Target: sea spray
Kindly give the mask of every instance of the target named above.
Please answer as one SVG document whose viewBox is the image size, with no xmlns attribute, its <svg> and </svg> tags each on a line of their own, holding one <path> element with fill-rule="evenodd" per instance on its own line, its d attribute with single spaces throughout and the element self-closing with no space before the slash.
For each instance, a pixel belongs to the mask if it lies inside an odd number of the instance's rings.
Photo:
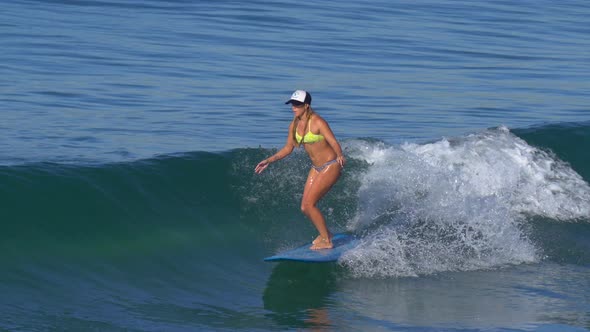
<svg viewBox="0 0 590 332">
<path fill-rule="evenodd" d="M 346 255 L 341 262 L 350 268 L 355 276 L 366 277 L 409 276 L 459 270 L 463 271 L 501 267 L 505 265 L 535 262 L 542 258 L 541 251 L 523 230 L 529 216 L 543 216 L 559 220 L 588 219 L 590 202 L 590 187 L 577 173 L 550 153 L 531 146 L 502 127 L 455 139 L 446 139 L 426 144 L 405 144 L 400 147 L 364 141 L 351 142 L 349 148 L 354 157 L 364 161 L 370 166 L 362 176 L 358 196 L 358 211 L 356 217 L 347 224 L 349 229 L 363 234 L 360 246 Z"/>
</svg>

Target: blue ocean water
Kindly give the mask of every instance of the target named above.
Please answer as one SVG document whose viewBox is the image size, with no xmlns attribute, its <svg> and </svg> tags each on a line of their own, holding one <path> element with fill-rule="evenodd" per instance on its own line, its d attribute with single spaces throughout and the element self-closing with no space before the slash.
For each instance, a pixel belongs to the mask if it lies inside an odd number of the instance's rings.
<svg viewBox="0 0 590 332">
<path fill-rule="evenodd" d="M 281 144 L 291 115 L 282 103 L 295 88 L 311 90 L 317 110 L 327 117 L 340 139 L 367 137 L 393 142 L 437 139 L 444 136 L 454 136 L 500 125 L 516 128 L 548 123 L 590 120 L 587 76 L 590 70 L 587 16 L 589 5 L 584 1 L 525 1 L 457 1 L 343 2 L 301 3 L 254 1 L 247 4 L 233 1 L 11 1 L 2 10 L 1 105 L 3 139 L 0 146 L 1 160 L 64 160 L 119 161 L 187 151 L 220 151 L 242 147 L 273 146 Z"/>
<path fill-rule="evenodd" d="M 195 331 L 199 330 L 458 331 L 590 331 L 590 126 L 590 4 L 586 1 L 327 1 L 307 3 L 288 1 L 18 0 L 4 3 L 0 16 L 0 226 L 0 329 L 12 331 Z M 309 162 L 301 150 L 257 177 L 252 173 L 256 163 L 284 144 L 292 114 L 284 102 L 296 88 L 312 92 L 314 109 L 328 120 L 349 159 L 343 177 L 321 203 L 333 230 L 353 233 L 361 238 L 360 245 L 336 264 L 265 263 L 261 259 L 314 238 L 313 229 L 297 208 Z"/>
</svg>

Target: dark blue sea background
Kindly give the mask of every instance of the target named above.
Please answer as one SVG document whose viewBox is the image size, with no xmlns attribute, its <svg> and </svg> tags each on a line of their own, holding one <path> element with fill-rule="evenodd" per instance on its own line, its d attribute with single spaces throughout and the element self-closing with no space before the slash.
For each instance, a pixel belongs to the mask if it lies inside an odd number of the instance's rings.
<svg viewBox="0 0 590 332">
<path fill-rule="evenodd" d="M 580 0 L 546 1 L 257 1 L 16 0 L 3 3 L 0 24 L 0 330 L 25 331 L 590 331 L 590 2 Z M 349 160 L 339 182 L 319 204 L 333 231 L 356 234 L 360 244 L 334 264 L 266 263 L 263 258 L 314 239 L 314 229 L 298 209 L 310 160 L 301 149 L 255 176 L 254 166 L 283 146 L 292 113 L 285 101 L 296 88 L 311 91 L 314 109 L 328 121 Z"/>
</svg>

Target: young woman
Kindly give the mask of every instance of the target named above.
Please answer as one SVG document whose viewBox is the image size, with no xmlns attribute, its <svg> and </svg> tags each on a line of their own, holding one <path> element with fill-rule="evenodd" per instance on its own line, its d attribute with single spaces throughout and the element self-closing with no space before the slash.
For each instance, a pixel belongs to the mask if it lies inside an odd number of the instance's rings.
<svg viewBox="0 0 590 332">
<path fill-rule="evenodd" d="M 255 172 L 259 174 L 267 168 L 270 163 L 277 161 L 286 157 L 297 147 L 302 145 L 309 156 L 312 163 L 304 189 L 301 205 L 301 210 L 312 222 L 320 234 L 312 243 L 311 249 L 324 249 L 333 248 L 332 235 L 327 228 L 325 219 L 316 205 L 321 198 L 329 191 L 339 178 L 346 161 L 342 153 L 341 147 L 326 121 L 311 109 L 311 96 L 308 92 L 301 90 L 296 90 L 286 104 L 290 104 L 295 117 L 289 127 L 288 136 L 285 146 L 274 155 L 260 162 L 255 168 Z"/>
</svg>

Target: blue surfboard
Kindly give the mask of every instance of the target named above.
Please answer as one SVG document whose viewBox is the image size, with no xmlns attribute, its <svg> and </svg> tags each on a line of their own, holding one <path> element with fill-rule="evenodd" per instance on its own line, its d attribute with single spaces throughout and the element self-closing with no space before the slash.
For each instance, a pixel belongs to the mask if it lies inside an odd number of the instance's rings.
<svg viewBox="0 0 590 332">
<path fill-rule="evenodd" d="M 310 249 L 311 243 L 306 244 L 297 248 L 285 251 L 264 259 L 264 261 L 274 262 L 277 261 L 286 261 L 315 262 L 332 262 L 336 261 L 347 251 L 354 248 L 358 243 L 358 239 L 352 235 L 344 234 L 335 234 L 332 239 L 332 242 L 334 246 L 332 249 L 324 249 L 314 250 Z"/>
</svg>

